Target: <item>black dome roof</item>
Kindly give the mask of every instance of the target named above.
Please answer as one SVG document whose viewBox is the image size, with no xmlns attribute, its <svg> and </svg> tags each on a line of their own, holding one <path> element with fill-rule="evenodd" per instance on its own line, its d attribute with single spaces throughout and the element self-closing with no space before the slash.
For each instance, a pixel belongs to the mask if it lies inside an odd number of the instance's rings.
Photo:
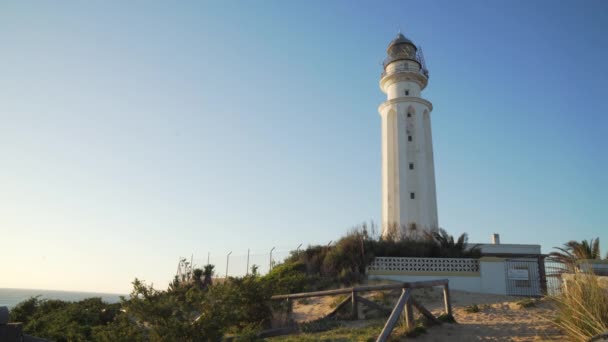
<svg viewBox="0 0 608 342">
<path fill-rule="evenodd" d="M 414 44 L 410 39 L 406 38 L 403 34 L 399 33 L 396 38 L 392 40 L 389 44 L 388 48 L 390 48 L 395 45 L 399 44 L 408 43 L 414 45 Z"/>
</svg>

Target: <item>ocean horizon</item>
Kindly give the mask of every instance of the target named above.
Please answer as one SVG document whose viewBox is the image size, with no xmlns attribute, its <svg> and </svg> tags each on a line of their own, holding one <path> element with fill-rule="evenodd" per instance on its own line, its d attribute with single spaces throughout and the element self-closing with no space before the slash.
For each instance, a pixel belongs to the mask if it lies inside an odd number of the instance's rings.
<svg viewBox="0 0 608 342">
<path fill-rule="evenodd" d="M 104 301 L 108 303 L 116 303 L 120 301 L 120 296 L 129 296 L 126 294 L 102 293 L 94 292 L 72 291 L 53 290 L 35 289 L 2 288 L 0 289 L 0 306 L 6 306 L 10 309 L 14 307 L 19 303 L 31 297 L 40 296 L 40 299 L 54 299 L 66 301 L 79 301 L 87 298 L 96 297 L 100 297 Z"/>
</svg>

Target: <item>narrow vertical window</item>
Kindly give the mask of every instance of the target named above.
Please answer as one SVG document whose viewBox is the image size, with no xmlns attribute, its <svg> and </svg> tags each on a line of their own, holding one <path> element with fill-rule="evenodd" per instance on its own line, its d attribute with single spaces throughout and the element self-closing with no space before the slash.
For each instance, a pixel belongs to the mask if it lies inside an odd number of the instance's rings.
<svg viewBox="0 0 608 342">
<path fill-rule="evenodd" d="M 411 113 L 407 113 L 407 117 L 411 117 Z"/>
<path fill-rule="evenodd" d="M 412 170 L 414 169 L 414 163 L 409 163 L 409 169 Z"/>
<path fill-rule="evenodd" d="M 412 141 L 412 137 L 410 134 L 408 137 L 408 141 L 412 142 L 410 141 Z"/>
<path fill-rule="evenodd" d="M 405 95 L 408 96 L 409 96 L 409 90 L 405 90 Z"/>
<path fill-rule="evenodd" d="M 416 193 L 412 192 L 410 194 L 410 199 L 415 199 L 415 194 Z"/>
</svg>

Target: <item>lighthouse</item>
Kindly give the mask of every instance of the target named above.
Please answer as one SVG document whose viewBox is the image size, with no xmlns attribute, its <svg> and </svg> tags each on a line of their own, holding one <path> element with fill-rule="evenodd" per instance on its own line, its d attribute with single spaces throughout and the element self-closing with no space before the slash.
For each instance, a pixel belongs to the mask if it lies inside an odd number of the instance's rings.
<svg viewBox="0 0 608 342">
<path fill-rule="evenodd" d="M 382 137 L 382 236 L 397 238 L 407 235 L 415 237 L 421 237 L 424 231 L 432 231 L 438 229 L 438 220 L 433 151 L 430 114 L 433 108 L 431 103 L 422 97 L 422 92 L 428 84 L 429 76 L 420 48 L 400 33 L 389 43 L 387 50 L 387 56 L 383 64 L 384 69 L 380 79 L 380 88 L 387 96 L 387 100 L 380 105 L 378 110 L 381 117 Z"/>
</svg>

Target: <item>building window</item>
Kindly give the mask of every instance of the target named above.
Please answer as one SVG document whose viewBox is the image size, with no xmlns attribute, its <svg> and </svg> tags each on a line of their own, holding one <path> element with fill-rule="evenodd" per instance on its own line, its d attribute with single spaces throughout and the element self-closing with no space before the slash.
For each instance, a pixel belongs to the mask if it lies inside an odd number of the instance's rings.
<svg viewBox="0 0 608 342">
<path fill-rule="evenodd" d="M 408 141 L 412 142 L 410 141 L 412 141 L 412 136 L 410 135 L 408 135 Z"/>
<path fill-rule="evenodd" d="M 409 90 L 405 90 L 405 95 L 408 96 L 409 96 Z"/>
<path fill-rule="evenodd" d="M 409 169 L 412 170 L 414 169 L 414 163 L 409 163 Z"/>
<path fill-rule="evenodd" d="M 416 193 L 412 192 L 410 194 L 410 199 L 415 199 L 415 194 Z"/>
<path fill-rule="evenodd" d="M 411 117 L 411 113 L 407 113 L 407 117 Z"/>
</svg>

